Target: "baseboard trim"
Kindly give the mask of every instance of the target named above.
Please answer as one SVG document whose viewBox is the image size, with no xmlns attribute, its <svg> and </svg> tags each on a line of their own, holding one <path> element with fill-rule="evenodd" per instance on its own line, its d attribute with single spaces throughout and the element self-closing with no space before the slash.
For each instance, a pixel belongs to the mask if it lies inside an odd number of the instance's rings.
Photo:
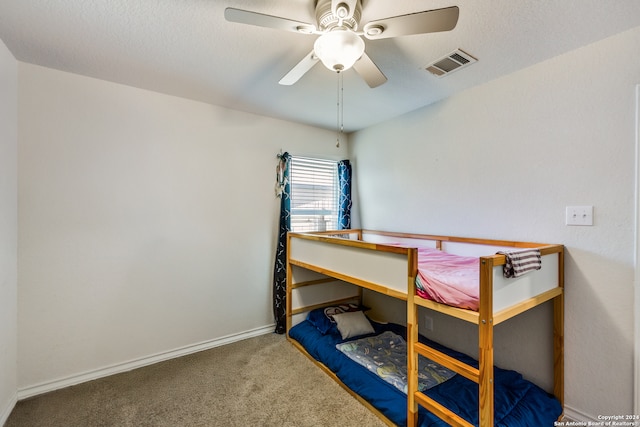
<svg viewBox="0 0 640 427">
<path fill-rule="evenodd" d="M 591 422 L 595 423 L 602 420 L 597 419 L 593 416 L 585 413 L 581 411 L 571 407 L 565 404 L 564 409 L 564 416 L 572 421 L 587 423 Z"/>
<path fill-rule="evenodd" d="M 116 374 L 128 371 L 194 353 L 211 349 L 220 346 L 274 332 L 275 324 L 262 327 L 242 332 L 187 346 L 141 358 L 125 362 L 51 381 L 19 389 L 17 393 L 17 400 L 21 400 L 56 390 Z"/>
<path fill-rule="evenodd" d="M 6 407 L 2 408 L 2 412 L 0 412 L 0 426 L 4 426 L 15 406 L 17 402 L 18 398 L 17 393 L 13 393 L 15 394 L 10 398 Z"/>
</svg>

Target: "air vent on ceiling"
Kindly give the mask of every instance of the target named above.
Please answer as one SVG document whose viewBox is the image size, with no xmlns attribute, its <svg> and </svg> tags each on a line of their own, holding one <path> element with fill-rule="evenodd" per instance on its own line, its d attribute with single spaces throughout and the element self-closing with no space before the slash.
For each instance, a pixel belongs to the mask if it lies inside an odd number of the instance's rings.
<svg viewBox="0 0 640 427">
<path fill-rule="evenodd" d="M 441 77 L 465 67 L 477 61 L 478 60 L 460 49 L 457 50 L 433 62 L 425 67 L 425 69 L 437 77 Z"/>
</svg>

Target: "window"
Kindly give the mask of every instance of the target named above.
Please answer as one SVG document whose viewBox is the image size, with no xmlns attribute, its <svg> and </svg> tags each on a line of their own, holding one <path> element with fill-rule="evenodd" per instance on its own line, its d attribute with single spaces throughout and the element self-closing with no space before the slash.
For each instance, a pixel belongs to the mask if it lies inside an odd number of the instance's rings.
<svg viewBox="0 0 640 427">
<path fill-rule="evenodd" d="M 290 166 L 291 202 L 291 230 L 298 232 L 334 230 L 338 228 L 338 208 L 339 190 L 337 166 L 337 161 L 323 160 L 292 156 Z"/>
</svg>

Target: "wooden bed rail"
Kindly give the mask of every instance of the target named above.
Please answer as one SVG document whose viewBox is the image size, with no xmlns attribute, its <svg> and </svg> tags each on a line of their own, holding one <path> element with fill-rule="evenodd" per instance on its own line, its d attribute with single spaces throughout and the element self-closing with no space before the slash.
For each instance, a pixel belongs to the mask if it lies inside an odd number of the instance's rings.
<svg viewBox="0 0 640 427">
<path fill-rule="evenodd" d="M 499 246 L 519 248 L 540 248 L 548 246 L 560 246 L 558 245 L 551 245 L 532 242 L 524 242 L 504 240 L 495 239 L 473 238 L 425 234 L 392 232 L 375 230 L 361 229 L 353 230 L 360 233 L 363 235 L 368 234 L 381 236 L 425 240 L 431 240 L 437 242 L 463 243 L 493 246 Z M 334 232 L 326 232 L 327 235 L 336 234 L 335 230 Z"/>
<path fill-rule="evenodd" d="M 352 241 L 357 246 L 367 242 L 363 240 L 365 235 L 374 235 L 388 237 L 393 237 L 403 239 L 413 239 L 427 241 L 433 241 L 436 247 L 440 248 L 444 242 L 518 248 L 535 248 L 541 250 L 541 255 L 545 255 L 558 252 L 564 249 L 562 245 L 531 242 L 525 242 L 494 239 L 476 238 L 410 233 L 404 233 L 374 230 L 364 229 L 349 229 L 349 230 L 310 232 L 289 232 L 298 237 L 323 241 L 339 244 L 350 245 Z M 372 250 L 381 246 L 393 247 L 382 243 L 370 243 Z M 499 264 L 504 264 L 504 255 L 495 255 L 498 259 L 503 261 Z"/>
</svg>

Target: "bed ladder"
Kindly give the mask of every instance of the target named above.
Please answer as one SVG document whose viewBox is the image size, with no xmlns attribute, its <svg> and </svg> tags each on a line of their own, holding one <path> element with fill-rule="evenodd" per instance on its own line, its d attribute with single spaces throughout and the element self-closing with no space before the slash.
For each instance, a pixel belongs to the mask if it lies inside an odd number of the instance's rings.
<svg viewBox="0 0 640 427">
<path fill-rule="evenodd" d="M 492 281 L 493 263 L 491 258 L 481 258 L 480 277 L 481 288 L 480 292 L 482 296 L 480 300 L 478 328 L 479 328 L 479 368 L 475 368 L 430 347 L 418 341 L 418 313 L 417 306 L 414 301 L 415 292 L 409 292 L 408 298 L 407 323 L 408 328 L 407 333 L 410 344 L 408 348 L 408 426 L 417 426 L 418 404 L 419 404 L 452 426 L 459 427 L 474 427 L 469 422 L 418 390 L 417 380 L 418 376 L 418 354 L 426 357 L 479 384 L 479 418 L 481 427 L 492 427 L 494 422 L 493 351 L 493 288 Z"/>
</svg>

